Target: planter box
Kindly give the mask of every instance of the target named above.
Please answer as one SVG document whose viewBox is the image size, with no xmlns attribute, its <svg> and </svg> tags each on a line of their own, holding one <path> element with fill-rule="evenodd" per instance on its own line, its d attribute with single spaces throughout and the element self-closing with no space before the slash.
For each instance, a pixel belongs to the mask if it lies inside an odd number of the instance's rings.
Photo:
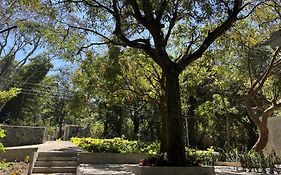
<svg viewBox="0 0 281 175">
<path fill-rule="evenodd" d="M 78 163 L 81 164 L 137 164 L 139 163 L 141 159 L 143 159 L 147 158 L 147 156 L 143 154 L 133 153 L 92 153 L 84 153 L 82 152 L 78 154 Z"/>
<path fill-rule="evenodd" d="M 166 167 L 148 166 L 131 165 L 127 165 L 125 170 L 133 173 L 136 175 L 214 175 L 214 167 L 209 166 L 205 167 Z"/>
</svg>

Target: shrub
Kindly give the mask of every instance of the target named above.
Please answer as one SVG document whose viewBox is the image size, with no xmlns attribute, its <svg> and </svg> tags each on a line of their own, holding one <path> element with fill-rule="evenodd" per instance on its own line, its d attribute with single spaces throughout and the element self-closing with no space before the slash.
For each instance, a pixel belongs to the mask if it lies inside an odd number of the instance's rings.
<svg viewBox="0 0 281 175">
<path fill-rule="evenodd" d="M 76 138 L 70 138 L 71 142 L 84 149 L 90 152 L 97 152 L 124 153 L 142 153 L 150 155 L 157 156 L 156 157 L 160 155 L 160 145 L 158 142 L 146 143 L 141 142 L 137 141 L 130 141 L 122 138 L 106 139 L 84 138 L 80 138 L 74 137 Z M 193 163 L 207 165 L 213 165 L 215 157 L 214 156 L 214 150 L 211 148 L 206 151 L 198 150 L 194 149 L 186 148 L 186 156 L 189 161 Z"/>
<path fill-rule="evenodd" d="M 252 151 L 248 151 L 250 152 L 245 152 L 240 154 L 240 162 L 242 167 L 244 171 L 249 170 L 247 171 L 252 171 L 266 173 L 266 169 L 269 168 L 270 172 L 270 173 L 274 173 L 274 170 L 278 171 L 277 164 L 278 166 L 281 162 L 281 159 L 273 152 L 269 154 L 257 153 L 259 152 Z"/>
<path fill-rule="evenodd" d="M 197 164 L 206 165 L 213 165 L 215 160 L 215 158 L 214 149 L 212 147 L 207 150 L 208 151 L 203 150 L 199 150 L 188 148 L 186 148 L 186 156 L 187 160 L 188 160 Z"/>
<path fill-rule="evenodd" d="M 71 138 L 71 142 L 84 149 L 90 152 L 101 152 L 120 153 L 136 153 L 141 152 L 141 149 L 139 149 L 139 143 L 136 141 L 129 141 L 121 138 L 107 139 L 103 139 L 85 138 Z"/>
</svg>

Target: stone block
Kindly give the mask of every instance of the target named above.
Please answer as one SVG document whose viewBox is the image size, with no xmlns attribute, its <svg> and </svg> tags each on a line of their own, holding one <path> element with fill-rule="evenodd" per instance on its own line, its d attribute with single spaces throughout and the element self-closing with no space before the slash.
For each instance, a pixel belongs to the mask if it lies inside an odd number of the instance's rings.
<svg viewBox="0 0 281 175">
<path fill-rule="evenodd" d="M 91 135 L 90 128 L 88 127 L 83 127 L 75 125 L 65 125 L 63 130 L 64 132 L 64 140 L 68 140 L 73 137 L 90 137 Z"/>
<path fill-rule="evenodd" d="M 21 126 L 14 126 L 4 125 L 0 125 L 0 128 L 4 130 L 6 135 L 4 138 L 0 139 L 0 142 L 6 147 L 18 146 L 29 145 L 33 145 L 45 143 L 47 134 L 46 133 L 46 129 L 45 127 L 41 127 Z"/>
</svg>

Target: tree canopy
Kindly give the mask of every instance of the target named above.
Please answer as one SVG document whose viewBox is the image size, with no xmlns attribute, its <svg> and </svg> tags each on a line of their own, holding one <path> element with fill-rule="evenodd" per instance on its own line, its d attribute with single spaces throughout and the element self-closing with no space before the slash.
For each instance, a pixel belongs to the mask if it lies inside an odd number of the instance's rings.
<svg viewBox="0 0 281 175">
<path fill-rule="evenodd" d="M 7 100 L 0 112 L 2 122 L 12 120 L 43 125 L 49 122 L 61 128 L 63 124 L 92 124 L 92 131 L 99 137 L 111 137 L 120 136 L 148 141 L 160 140 L 162 153 L 167 153 L 170 165 L 182 165 L 189 164 L 185 157 L 185 145 L 204 148 L 209 146 L 224 147 L 253 147 L 258 136 L 261 137 L 260 117 L 268 109 L 269 101 L 276 105 L 280 97 L 279 61 L 272 63 L 274 48 L 259 46 L 271 33 L 280 29 L 280 1 L 240 0 L 227 1 L 215 0 L 156 0 L 67 0 L 63 1 L 55 0 L 46 1 L 37 0 L 33 1 L 5 1 L 0 7 L 2 11 L 0 38 L 1 45 L 0 74 L 0 88 L 6 92 L 11 88 L 21 88 L 17 96 Z M 53 59 L 59 59 L 72 62 L 75 66 L 74 70 L 60 70 L 60 74 L 51 74 Z M 269 116 L 279 115 L 279 111 L 276 109 Z M 274 70 L 270 68 L 272 64 L 276 65 Z M 33 93 L 27 96 L 28 91 Z"/>
</svg>

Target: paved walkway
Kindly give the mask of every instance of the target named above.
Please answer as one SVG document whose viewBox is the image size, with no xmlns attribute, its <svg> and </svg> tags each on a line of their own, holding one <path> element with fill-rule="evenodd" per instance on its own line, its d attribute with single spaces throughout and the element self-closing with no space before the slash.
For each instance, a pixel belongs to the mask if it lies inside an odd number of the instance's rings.
<svg viewBox="0 0 281 175">
<path fill-rule="evenodd" d="M 72 143 L 68 141 L 48 141 L 38 146 L 38 152 L 51 152 L 55 151 L 62 152 L 86 152 L 86 151 L 80 148 Z"/>
<path fill-rule="evenodd" d="M 117 175 L 132 175 L 134 174 L 125 171 L 125 164 L 99 164 L 93 165 L 87 164 L 83 164 L 79 166 L 79 171 L 83 173 L 80 174 L 95 175 L 111 175 L 115 173 Z M 258 173 L 248 172 L 244 172 L 240 170 L 237 171 L 234 167 L 224 166 L 215 166 L 215 175 L 269 175 L 269 172 L 268 174 Z"/>
</svg>

